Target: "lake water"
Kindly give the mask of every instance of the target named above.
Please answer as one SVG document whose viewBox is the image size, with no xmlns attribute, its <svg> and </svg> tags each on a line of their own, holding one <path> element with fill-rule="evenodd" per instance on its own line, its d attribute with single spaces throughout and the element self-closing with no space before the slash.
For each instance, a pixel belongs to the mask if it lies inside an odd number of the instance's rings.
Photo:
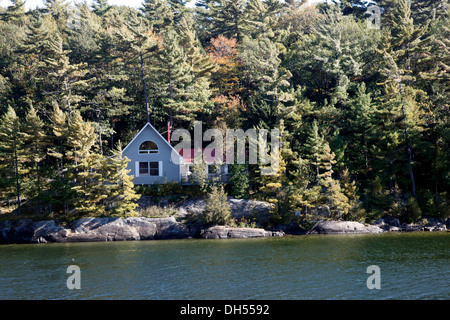
<svg viewBox="0 0 450 320">
<path fill-rule="evenodd" d="M 415 299 L 450 299 L 450 233 L 412 233 L 369 235 L 336 235 L 290 236 L 279 238 L 271 238 L 224 240 L 178 240 L 22 245 L 0 245 L 0 299 L 162 299 L 166 300 L 187 299 L 235 299 L 239 300 L 256 299 L 288 300 L 293 299 Z M 66 283 L 71 274 L 66 273 L 68 265 L 77 265 L 80 269 L 81 289 L 68 290 Z M 380 289 L 369 290 L 366 283 L 371 274 L 366 272 L 371 264 L 380 267 Z"/>
</svg>

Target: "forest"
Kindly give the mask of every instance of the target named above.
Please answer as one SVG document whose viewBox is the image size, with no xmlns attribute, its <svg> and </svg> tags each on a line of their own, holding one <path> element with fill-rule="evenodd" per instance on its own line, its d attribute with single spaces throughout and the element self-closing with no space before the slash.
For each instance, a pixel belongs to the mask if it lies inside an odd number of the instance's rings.
<svg viewBox="0 0 450 320">
<path fill-rule="evenodd" d="M 38 217 L 125 216 L 134 214 L 141 191 L 127 174 L 127 159 L 122 156 L 122 149 L 148 121 L 164 135 L 168 122 L 171 129 L 192 129 L 193 121 L 202 121 L 205 128 L 279 129 L 281 133 L 280 166 L 276 175 L 261 176 L 258 165 L 233 165 L 226 189 L 190 187 L 188 194 L 202 196 L 212 191 L 220 198 L 220 191 L 237 198 L 255 199 L 273 203 L 273 222 L 282 223 L 314 213 L 318 207 L 327 209 L 331 218 L 370 222 L 384 216 L 410 222 L 429 217 L 444 219 L 450 217 L 450 116 L 449 103 L 450 33 L 447 0 L 380 0 L 375 3 L 380 10 L 376 18 L 367 9 L 367 1 L 345 0 L 308 6 L 302 0 L 198 0 L 193 6 L 182 0 L 144 0 L 139 8 L 111 5 L 105 0 L 72 4 L 62 0 L 44 0 L 44 7 L 26 11 L 24 0 L 12 0 L 12 5 L 0 8 L 0 210 L 21 217 L 30 213 Z M 168 195 L 180 186 L 167 185 Z"/>
</svg>

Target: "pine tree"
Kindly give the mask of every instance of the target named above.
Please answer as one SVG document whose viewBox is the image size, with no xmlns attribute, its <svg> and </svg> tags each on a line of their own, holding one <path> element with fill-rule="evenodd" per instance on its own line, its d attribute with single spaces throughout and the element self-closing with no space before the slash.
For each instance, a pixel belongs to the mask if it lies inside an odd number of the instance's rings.
<svg viewBox="0 0 450 320">
<path fill-rule="evenodd" d="M 86 63 L 75 64 L 71 64 L 67 51 L 63 49 L 63 44 L 62 39 L 57 37 L 54 42 L 50 44 L 49 53 L 45 60 L 46 67 L 45 68 L 48 73 L 48 77 L 51 82 L 51 86 L 52 90 L 50 99 L 58 101 L 59 105 L 70 112 L 73 110 L 80 108 L 80 104 L 85 101 L 85 97 L 81 94 L 83 89 L 87 88 L 90 82 L 90 80 L 84 78 L 88 72 Z"/>
<path fill-rule="evenodd" d="M 25 120 L 23 124 L 23 134 L 24 152 L 29 155 L 25 164 L 29 169 L 28 175 L 29 181 L 27 189 L 27 198 L 31 200 L 37 197 L 39 204 L 39 213 L 43 209 L 41 208 L 43 192 L 46 188 L 46 181 L 43 168 L 43 160 L 45 159 L 47 152 L 47 148 L 49 144 L 45 130 L 43 121 L 41 120 L 33 106 L 31 105 L 25 117 Z"/>
<path fill-rule="evenodd" d="M 319 132 L 319 128 L 318 124 L 315 119 L 312 124 L 311 129 L 304 148 L 306 152 L 308 158 L 311 164 L 314 168 L 316 175 L 315 177 L 316 181 L 319 179 L 320 162 L 320 155 L 322 154 L 325 142 L 323 136 Z"/>
<path fill-rule="evenodd" d="M 165 106 L 169 112 L 170 126 L 173 127 L 174 120 L 189 121 L 193 120 L 198 107 L 194 100 L 195 94 L 196 93 L 192 85 L 192 79 L 191 68 L 188 63 L 186 54 L 181 46 L 179 37 L 174 30 L 169 30 L 164 34 L 163 44 L 163 48 L 158 52 L 157 57 L 158 64 L 157 71 L 160 78 L 160 84 L 161 96 Z"/>
<path fill-rule="evenodd" d="M 319 157 L 318 161 L 319 173 L 318 177 L 321 188 L 322 198 L 321 202 L 328 205 L 332 214 L 337 218 L 341 218 L 348 214 L 351 205 L 347 196 L 342 191 L 339 182 L 332 177 L 333 171 L 333 165 L 336 163 L 334 154 L 331 150 L 328 143 L 325 143 L 323 147 L 322 152 Z"/>
<path fill-rule="evenodd" d="M 258 101 L 264 101 L 273 111 L 275 117 L 278 117 L 280 110 L 280 103 L 293 99 L 288 93 L 281 89 L 290 86 L 289 80 L 292 75 L 289 70 L 284 69 L 281 65 L 281 60 L 279 57 L 279 51 L 276 44 L 267 38 L 252 39 L 243 38 L 242 49 L 239 56 L 242 62 L 243 75 L 242 76 L 245 88 L 244 97 L 245 101 L 257 100 L 256 105 L 264 105 Z M 253 117 L 258 117 L 258 115 L 253 115 Z"/>
<path fill-rule="evenodd" d="M 283 5 L 282 3 L 276 0 L 248 0 L 245 10 L 245 18 L 243 22 L 243 34 L 255 38 L 260 37 L 266 37 L 272 39 L 276 37 L 275 30 L 278 34 L 280 32 L 277 25 L 280 18 Z"/>
<path fill-rule="evenodd" d="M 104 157 L 99 154 L 93 149 L 96 139 L 93 126 L 89 123 L 84 121 L 78 111 L 74 111 L 69 121 L 69 129 L 67 139 L 67 144 L 69 147 L 67 154 L 72 162 L 68 167 L 71 173 L 72 189 L 76 194 L 73 204 L 75 211 L 78 215 L 99 215 L 104 213 L 104 199 L 108 196 L 105 194 L 103 184 L 106 178 L 102 173 L 102 169 L 104 161 Z"/>
<path fill-rule="evenodd" d="M 108 0 L 94 0 L 92 3 L 91 8 L 92 6 L 92 10 L 96 15 L 101 16 L 103 17 L 112 7 L 112 6 L 108 4 Z"/>
<path fill-rule="evenodd" d="M 192 90 L 195 90 L 195 94 L 192 95 L 192 99 L 193 105 L 197 105 L 200 109 L 206 104 L 211 95 L 210 84 L 210 80 L 211 74 L 217 69 L 211 58 L 202 47 L 197 37 L 195 29 L 195 22 L 192 15 L 186 13 L 181 19 L 178 31 L 180 35 L 180 45 L 183 46 L 186 57 L 186 62 L 189 66 L 189 69 L 191 73 Z"/>
<path fill-rule="evenodd" d="M 208 184 L 208 176 L 205 169 L 206 167 L 206 163 L 204 159 L 203 155 L 200 157 L 195 157 L 194 155 L 194 159 L 191 166 L 190 167 L 191 174 L 189 177 L 189 182 L 199 185 L 202 192 L 207 192 L 209 187 Z"/>
<path fill-rule="evenodd" d="M 48 151 L 48 155 L 49 155 L 59 160 L 57 166 L 60 171 L 64 166 L 66 158 L 66 148 L 65 142 L 67 138 L 68 134 L 67 118 L 65 113 L 60 109 L 58 104 L 54 103 L 53 107 L 53 111 L 50 118 L 51 122 L 50 127 L 53 139 L 53 145 Z"/>
<path fill-rule="evenodd" d="M 109 157 L 106 163 L 106 173 L 104 173 L 107 178 L 107 182 L 104 186 L 107 197 L 105 200 L 105 206 L 109 214 L 113 216 L 134 216 L 138 214 L 134 211 L 139 205 L 135 202 L 141 196 L 134 191 L 133 177 L 129 175 L 130 170 L 127 170 L 127 165 L 129 161 L 128 157 L 123 157 L 121 144 L 119 143 L 117 148 L 113 151 L 113 155 Z"/>
<path fill-rule="evenodd" d="M 187 58 L 187 62 L 190 66 L 190 69 L 196 82 L 204 79 L 202 78 L 208 79 L 216 68 L 210 56 L 208 56 L 202 47 L 197 37 L 194 18 L 192 14 L 185 14 L 180 22 L 180 27 L 177 29 L 180 35 L 180 43 L 184 48 Z"/>
<path fill-rule="evenodd" d="M 61 32 L 67 30 L 67 22 L 69 18 L 70 13 L 69 12 L 69 4 L 65 1 L 67 0 L 44 0 L 44 4 L 45 8 L 50 14 L 56 22 L 59 31 Z"/>
<path fill-rule="evenodd" d="M 202 7 L 208 10 L 202 13 L 206 15 L 205 19 L 211 21 L 210 30 L 212 36 L 215 37 L 219 35 L 222 35 L 228 38 L 236 38 L 238 43 L 242 40 L 243 36 L 242 27 L 243 29 L 243 22 L 246 16 L 245 12 L 246 2 L 243 0 L 204 0 L 196 3 L 197 7 Z"/>
<path fill-rule="evenodd" d="M 294 85 L 298 84 L 308 89 L 308 98 L 322 102 L 328 101 L 339 108 L 344 107 L 347 103 L 352 81 L 363 80 L 367 78 L 371 78 L 374 72 L 375 64 L 374 58 L 380 39 L 381 30 L 369 29 L 365 21 L 357 21 L 352 15 L 346 16 L 338 6 L 334 6 L 327 10 L 311 28 L 311 34 L 305 34 L 294 45 L 288 53 L 285 65 L 292 72 Z"/>
<path fill-rule="evenodd" d="M 148 90 L 148 79 L 149 75 L 146 72 L 146 66 L 149 59 L 152 59 L 158 48 L 158 41 L 146 20 L 134 12 L 130 17 L 128 21 L 123 21 L 120 30 L 118 30 L 117 35 L 120 40 L 120 50 L 123 57 L 125 59 L 133 64 L 137 63 L 139 69 L 138 78 L 140 82 L 145 104 L 146 118 L 147 122 L 150 122 L 150 113 L 154 113 L 150 109 L 150 98 Z"/>
<path fill-rule="evenodd" d="M 12 23 L 17 25 L 22 26 L 25 24 L 25 1 L 21 0 L 11 0 L 12 6 L 8 6 L 6 10 L 6 12 L 0 14 L 0 19 L 9 23 Z"/>
<path fill-rule="evenodd" d="M 12 195 L 17 199 L 17 212 L 20 217 L 21 216 L 23 192 L 23 185 L 26 181 L 25 179 L 27 172 L 26 168 L 24 166 L 24 160 L 27 154 L 24 154 L 22 125 L 18 116 L 13 108 L 9 106 L 6 113 L 3 116 L 0 121 L 0 154 L 2 174 L 1 185 L 4 189 L 7 196 Z"/>
<path fill-rule="evenodd" d="M 293 212 L 292 191 L 292 183 L 289 181 L 286 170 L 287 166 L 287 159 L 292 156 L 289 144 L 284 133 L 285 131 L 283 122 L 279 123 L 281 141 L 280 142 L 280 147 L 273 144 L 270 147 L 270 157 L 267 155 L 271 160 L 271 166 L 274 166 L 273 157 L 278 155 L 278 167 L 271 167 L 275 171 L 267 175 L 261 175 L 261 165 L 258 171 L 260 184 L 258 191 L 259 196 L 264 200 L 272 204 L 271 212 L 271 216 L 268 222 L 273 225 L 276 225 L 286 223 L 290 220 Z"/>
<path fill-rule="evenodd" d="M 143 8 L 141 10 L 144 12 L 146 17 L 149 21 L 154 31 L 159 32 L 166 29 L 174 24 L 174 13 L 171 8 L 167 1 L 163 0 L 144 0 L 143 5 L 142 3 Z"/>
<path fill-rule="evenodd" d="M 231 190 L 230 195 L 236 198 L 241 199 L 247 199 L 249 196 L 250 186 L 250 182 L 248 170 L 247 166 L 244 164 L 233 164 L 229 165 L 230 175 L 228 182 L 228 184 Z"/>
<path fill-rule="evenodd" d="M 349 170 L 346 168 L 342 171 L 339 183 L 342 193 L 346 196 L 348 200 L 349 210 L 347 214 L 344 214 L 343 218 L 346 220 L 358 220 L 364 218 L 364 211 L 361 207 L 359 203 L 359 198 L 357 185 L 355 180 L 352 181 L 350 175 Z"/>
<path fill-rule="evenodd" d="M 428 40 L 422 40 L 421 37 L 426 33 L 426 27 L 416 25 L 412 17 L 411 8 L 411 2 L 407 0 L 389 0 L 390 10 L 388 14 L 390 30 L 390 36 L 385 43 L 385 47 L 383 52 L 385 61 L 385 67 L 381 70 L 386 79 L 383 83 L 386 91 L 385 98 L 385 106 L 389 109 L 384 112 L 392 113 L 394 119 L 398 118 L 402 119 L 403 143 L 398 138 L 398 133 L 393 129 L 389 133 L 395 140 L 403 144 L 406 151 L 406 160 L 408 164 L 411 189 L 412 195 L 416 198 L 416 186 L 413 167 L 413 144 L 414 135 L 422 130 L 423 122 L 423 112 L 420 108 L 419 97 L 424 94 L 423 91 L 416 89 L 416 78 L 413 74 L 413 67 L 421 52 L 426 51 Z M 392 122 L 393 128 L 395 128 L 398 122 Z"/>
<path fill-rule="evenodd" d="M 70 147 L 68 143 L 69 127 L 66 114 L 60 109 L 57 103 L 54 103 L 53 107 L 53 111 L 50 117 L 50 121 L 49 130 L 50 128 L 49 139 L 52 141 L 47 153 L 49 157 L 55 159 L 51 162 L 54 167 L 53 175 L 48 191 L 49 202 L 52 206 L 54 213 L 61 213 L 65 215 L 67 214 L 69 205 L 75 196 L 75 192 L 70 188 L 72 187 L 70 177 L 71 173 L 69 170 L 73 164 L 73 162 L 70 158 Z"/>
<path fill-rule="evenodd" d="M 174 23 L 177 24 L 180 22 L 184 15 L 188 10 L 187 6 L 186 6 L 188 2 L 187 0 L 167 0 L 168 5 L 169 4 L 173 14 Z"/>
<path fill-rule="evenodd" d="M 447 12 L 449 3 L 448 0 L 435 0 L 431 1 L 427 0 L 415 0 L 411 2 L 411 10 L 412 16 L 415 22 L 420 25 L 428 24 L 434 19 L 444 16 L 448 16 Z"/>
<path fill-rule="evenodd" d="M 430 178 L 432 192 L 435 196 L 430 201 L 436 204 L 433 208 L 441 207 L 437 212 L 446 212 L 438 203 L 445 203 L 445 200 L 439 200 L 445 198 L 445 190 L 449 189 L 450 183 L 450 179 L 442 172 L 448 172 L 450 165 L 450 131 L 449 127 L 450 119 L 449 105 L 450 97 L 450 78 L 449 74 L 450 66 L 450 29 L 448 26 L 450 22 L 448 15 L 434 22 L 430 27 L 430 32 L 432 39 L 431 48 L 422 61 L 423 68 L 419 75 L 421 80 L 425 82 L 424 86 L 431 101 L 432 101 L 431 123 L 433 123 L 430 128 L 429 137 L 434 137 L 430 140 L 434 144 L 433 161 L 427 165 L 432 168 Z"/>
</svg>

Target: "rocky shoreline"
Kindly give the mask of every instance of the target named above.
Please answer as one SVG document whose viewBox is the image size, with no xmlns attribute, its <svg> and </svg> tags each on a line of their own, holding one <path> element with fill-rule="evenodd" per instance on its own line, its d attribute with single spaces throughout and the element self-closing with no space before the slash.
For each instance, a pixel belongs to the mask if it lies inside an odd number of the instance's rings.
<svg viewBox="0 0 450 320">
<path fill-rule="evenodd" d="M 389 232 L 416 232 L 447 231 L 447 225 L 439 221 L 434 221 L 424 226 L 416 224 L 400 224 L 397 218 L 387 223 L 384 219 L 380 219 L 371 225 L 366 225 L 358 222 L 350 221 L 318 221 L 306 234 L 346 234 L 350 233 L 363 234 L 373 234 Z"/>
<path fill-rule="evenodd" d="M 131 217 L 127 218 L 87 218 L 76 220 L 66 226 L 60 225 L 55 220 L 35 221 L 28 219 L 24 219 L 12 221 L 0 221 L 0 244 L 15 243 L 41 243 L 54 242 L 58 243 L 79 242 L 117 241 L 146 240 L 175 239 L 201 238 L 206 239 L 228 239 L 285 236 L 285 231 L 270 231 L 259 228 L 244 228 L 224 226 L 201 227 L 197 226 L 190 226 L 181 222 L 177 222 L 174 217 L 164 218 Z M 365 225 L 361 223 L 352 221 L 318 221 L 311 229 L 303 234 L 375 234 L 389 232 L 434 231 L 447 231 L 447 226 L 439 221 L 433 225 L 424 227 L 416 225 L 400 225 L 397 220 L 389 224 L 384 221 L 379 221 L 372 225 Z"/>
<path fill-rule="evenodd" d="M 189 223 L 187 217 L 201 214 L 205 204 L 203 200 L 191 200 L 186 201 L 174 208 L 176 214 L 169 217 L 153 218 L 142 216 L 138 217 L 118 218 L 111 217 L 78 219 L 66 224 L 60 223 L 56 220 L 34 221 L 30 219 L 0 221 L 0 244 L 15 243 L 48 243 L 116 241 L 178 239 L 198 238 L 207 239 L 228 239 L 266 237 L 279 237 L 287 235 L 340 234 L 375 234 L 389 232 L 433 231 L 446 231 L 450 226 L 450 218 L 445 222 L 431 219 L 425 226 L 414 224 L 402 224 L 396 219 L 386 220 L 380 219 L 370 225 L 352 221 L 331 221 L 323 217 L 318 216 L 318 220 L 308 228 L 301 228 L 297 225 L 279 226 L 272 231 L 266 230 L 258 225 L 254 228 L 244 227 L 216 226 L 205 226 L 198 223 Z M 229 199 L 233 217 L 239 220 L 248 219 L 255 215 L 263 222 L 270 214 L 270 205 L 264 202 L 249 200 Z M 140 208 L 144 208 L 150 204 L 143 203 Z"/>
<path fill-rule="evenodd" d="M 176 221 L 174 217 L 164 218 L 131 217 L 127 218 L 87 218 L 76 220 L 66 226 L 58 225 L 54 220 L 40 221 L 36 222 L 30 219 L 23 219 L 15 221 L 0 221 L 0 243 L 40 243 L 55 242 L 59 243 L 76 242 L 119 241 L 142 240 L 182 239 L 195 238 L 213 239 L 234 238 L 247 238 L 277 236 L 283 236 L 284 232 L 273 232 L 258 228 L 241 228 L 221 226 L 215 226 L 204 228 L 195 227 L 191 228 L 186 224 Z"/>
</svg>

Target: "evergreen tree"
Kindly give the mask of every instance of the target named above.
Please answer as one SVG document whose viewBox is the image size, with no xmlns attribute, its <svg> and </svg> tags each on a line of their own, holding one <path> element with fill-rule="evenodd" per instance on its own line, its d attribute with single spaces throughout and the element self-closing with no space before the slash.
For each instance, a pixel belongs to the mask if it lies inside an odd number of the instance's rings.
<svg viewBox="0 0 450 320">
<path fill-rule="evenodd" d="M 322 152 L 319 157 L 318 161 L 319 173 L 318 177 L 322 195 L 320 203 L 327 204 L 330 208 L 330 210 L 334 217 L 341 218 L 348 214 L 351 205 L 348 198 L 342 191 L 339 182 L 332 177 L 333 171 L 333 165 L 336 163 L 334 154 L 331 150 L 328 143 L 324 143 Z"/>
<path fill-rule="evenodd" d="M 380 31 L 375 29 L 369 29 L 365 21 L 356 21 L 354 17 L 344 15 L 338 6 L 334 6 L 320 16 L 320 21 L 313 25 L 311 34 L 305 34 L 295 43 L 287 54 L 287 61 L 284 65 L 293 73 L 293 83 L 301 85 L 307 89 L 307 95 L 310 99 L 323 103 L 327 101 L 339 108 L 345 106 L 348 102 L 348 92 L 351 87 L 351 82 L 372 77 L 374 72 L 374 58 L 380 38 Z M 309 84 L 313 88 L 308 88 Z"/>
<path fill-rule="evenodd" d="M 284 125 L 281 121 L 280 126 L 280 137 L 281 135 L 280 147 L 273 144 L 270 147 L 270 152 L 271 156 L 267 155 L 271 161 L 271 166 L 274 166 L 273 157 L 278 155 L 278 167 L 270 168 L 275 171 L 263 176 L 259 171 L 260 188 L 258 190 L 259 197 L 273 205 L 271 211 L 271 216 L 268 222 L 273 225 L 287 223 L 290 219 L 293 212 L 292 191 L 292 183 L 289 181 L 286 170 L 287 163 L 285 159 L 292 155 L 289 147 L 289 143 L 285 140 L 284 131 Z"/>
<path fill-rule="evenodd" d="M 192 77 L 191 68 L 188 63 L 186 54 L 181 46 L 179 37 L 174 30 L 168 30 L 164 36 L 163 43 L 163 48 L 158 52 L 157 56 L 158 62 L 157 71 L 161 81 L 159 86 L 161 97 L 165 106 L 169 112 L 170 126 L 173 127 L 174 120 L 189 121 L 193 120 L 195 113 L 198 109 L 194 99 L 195 92 L 192 83 Z"/>
<path fill-rule="evenodd" d="M 254 106 L 249 111 L 254 111 L 248 118 L 259 118 L 261 107 L 268 106 L 271 110 L 275 120 L 279 115 L 280 109 L 280 103 L 293 99 L 287 92 L 282 91 L 282 88 L 290 86 L 288 79 L 292 76 L 290 72 L 282 67 L 278 49 L 275 43 L 267 38 L 262 38 L 254 40 L 245 37 L 242 44 L 242 49 L 239 56 L 242 62 L 243 73 L 241 77 L 243 78 L 245 90 L 243 96 L 245 101 Z M 269 128 L 273 127 L 274 123 L 265 123 Z"/>
<path fill-rule="evenodd" d="M 183 46 L 186 57 L 186 62 L 189 66 L 189 69 L 191 73 L 191 79 L 192 85 L 189 87 L 196 92 L 192 96 L 192 104 L 202 108 L 207 102 L 211 95 L 210 84 L 210 79 L 211 75 L 216 69 L 216 68 L 211 57 L 207 55 L 205 51 L 202 47 L 196 35 L 195 26 L 195 22 L 191 14 L 185 14 L 180 21 L 180 27 L 178 28 L 180 35 L 180 45 Z"/>
<path fill-rule="evenodd" d="M 309 160 L 314 169 L 316 176 L 315 175 L 316 182 L 319 178 L 320 162 L 320 157 L 323 151 L 324 145 L 325 143 L 324 138 L 319 132 L 319 128 L 318 124 L 315 119 L 312 124 L 310 132 L 307 140 L 305 146 L 306 153 Z"/>
<path fill-rule="evenodd" d="M 282 6 L 281 2 L 274 0 L 263 1 L 261 0 L 249 0 L 245 9 L 245 14 L 246 16 L 243 22 L 244 26 L 243 30 L 246 36 L 251 36 L 256 39 L 259 36 L 266 37 L 271 39 L 275 37 L 274 29 L 276 31 L 277 24 L 281 11 Z"/>
<path fill-rule="evenodd" d="M 108 0 L 94 0 L 91 6 L 94 13 L 99 16 L 105 16 L 106 13 L 110 10 L 112 6 L 108 4 Z"/>
<path fill-rule="evenodd" d="M 166 29 L 174 24 L 174 13 L 171 8 L 167 1 L 163 0 L 144 0 L 143 5 L 142 11 L 144 12 L 146 17 L 149 21 L 154 31 L 159 32 Z"/>
<path fill-rule="evenodd" d="M 70 16 L 69 7 L 69 3 L 66 2 L 66 0 L 44 0 L 44 4 L 45 8 L 47 11 L 53 18 L 56 22 L 56 23 L 60 32 L 67 30 L 67 22 Z"/>
<path fill-rule="evenodd" d="M 52 91 L 50 91 L 51 96 L 50 99 L 58 101 L 60 106 L 63 106 L 65 110 L 71 111 L 80 108 L 80 104 L 84 102 L 85 98 L 82 94 L 83 89 L 87 88 L 90 80 L 84 78 L 88 72 L 86 63 L 75 64 L 71 64 L 67 51 L 63 49 L 62 38 L 56 38 L 55 42 L 51 43 L 49 55 L 45 58 L 46 70 L 48 73 L 48 77 L 52 82 Z"/>
<path fill-rule="evenodd" d="M 0 16 L 1 20 L 21 26 L 25 25 L 25 1 L 21 0 L 11 0 L 12 5 L 7 7 L 6 12 L 0 14 Z"/>
<path fill-rule="evenodd" d="M 197 157 L 194 156 L 194 159 L 191 166 L 190 167 L 191 175 L 189 176 L 189 180 L 191 183 L 199 185 L 202 192 L 207 192 L 208 190 L 208 176 L 205 169 L 206 167 L 206 163 L 202 154 L 201 158 Z"/>
<path fill-rule="evenodd" d="M 390 3 L 389 19 L 390 35 L 389 41 L 385 42 L 385 47 L 383 52 L 385 61 L 385 68 L 381 70 L 386 79 L 384 82 L 386 89 L 385 99 L 386 112 L 398 113 L 393 117 L 402 119 L 403 143 L 406 150 L 406 155 L 409 171 L 411 190 L 414 197 L 416 197 L 416 187 L 413 166 L 413 135 L 423 130 L 423 112 L 420 108 L 420 104 L 417 98 L 424 93 L 415 88 L 416 77 L 412 75 L 414 62 L 418 60 L 418 56 L 427 48 L 427 43 L 420 38 L 425 34 L 426 29 L 415 24 L 411 14 L 411 2 L 407 0 L 392 0 Z M 389 134 L 398 142 L 398 133 L 390 130 Z M 392 126 L 397 127 L 398 122 L 394 122 Z M 391 158 L 391 162 L 395 160 Z"/>
<path fill-rule="evenodd" d="M 376 113 L 376 107 L 370 93 L 367 93 L 367 91 L 365 83 L 361 83 L 357 88 L 356 94 L 349 102 L 347 111 L 344 116 L 346 120 L 343 125 L 345 129 L 344 133 L 347 137 L 348 145 L 346 153 L 347 163 L 351 164 L 352 168 L 356 168 L 361 179 L 367 179 L 371 166 L 371 160 L 370 147 L 374 142 L 372 138 L 374 131 L 374 116 Z"/>
<path fill-rule="evenodd" d="M 174 24 L 178 24 L 184 15 L 188 10 L 187 6 L 186 6 L 188 2 L 187 0 L 167 0 L 168 5 L 169 4 L 173 14 Z"/>
<path fill-rule="evenodd" d="M 246 1 L 242 0 L 204 0 L 196 3 L 196 6 L 207 9 L 199 13 L 204 15 L 204 19 L 210 21 L 209 29 L 212 36 L 215 37 L 219 35 L 222 35 L 228 38 L 236 38 L 238 43 L 243 39 L 243 28 L 246 17 L 245 9 L 246 5 Z"/>
<path fill-rule="evenodd" d="M 17 201 L 17 212 L 20 217 L 21 216 L 23 192 L 23 185 L 26 181 L 26 177 L 27 171 L 23 164 L 26 154 L 24 153 L 23 142 L 23 134 L 21 122 L 14 109 L 9 106 L 6 112 L 1 119 L 0 124 L 0 155 L 2 174 L 1 185 L 7 196 L 14 196 Z"/>
<path fill-rule="evenodd" d="M 126 60 L 139 66 L 138 78 L 141 84 L 140 89 L 143 94 L 145 106 L 147 122 L 150 122 L 150 99 L 148 89 L 148 76 L 146 73 L 146 68 L 147 60 L 153 57 L 158 48 L 157 40 L 154 34 L 145 20 L 137 14 L 133 13 L 128 22 L 122 22 L 121 30 L 118 30 L 117 34 L 121 42 L 121 46 L 120 50 Z M 139 114 L 143 114 L 140 111 Z"/>
<path fill-rule="evenodd" d="M 113 216 L 134 216 L 138 214 L 134 210 L 139 206 L 135 201 L 139 199 L 140 195 L 136 194 L 135 189 L 134 191 L 133 177 L 129 175 L 130 170 L 127 170 L 127 164 L 130 160 L 126 157 L 123 157 L 121 144 L 119 143 L 118 147 L 113 152 L 112 157 L 109 157 L 106 163 L 106 171 L 105 175 L 107 178 L 107 182 L 104 186 L 107 196 L 105 200 L 105 206 L 109 214 Z"/>
<path fill-rule="evenodd" d="M 449 3 L 448 0 L 435 0 L 431 1 L 423 0 L 415 0 L 411 2 L 411 13 L 414 20 L 417 24 L 421 25 L 428 24 L 434 19 L 444 16 L 448 16 L 447 12 Z"/>
<path fill-rule="evenodd" d="M 42 210 L 41 203 L 43 192 L 46 188 L 46 178 L 44 173 L 43 162 L 46 156 L 49 143 L 45 130 L 43 121 L 41 120 L 33 106 L 31 105 L 29 110 L 26 115 L 23 125 L 23 134 L 24 152 L 28 154 L 28 158 L 23 164 L 28 167 L 28 174 L 29 182 L 27 188 L 27 198 L 31 200 L 37 197 L 39 204 L 39 213 Z"/>
<path fill-rule="evenodd" d="M 431 123 L 428 140 L 434 145 L 433 159 L 428 165 L 432 170 L 431 178 L 431 188 L 433 191 L 434 197 L 428 201 L 436 204 L 435 208 L 439 206 L 439 203 L 445 203 L 444 198 L 450 195 L 443 190 L 448 190 L 450 186 L 450 177 L 441 172 L 448 172 L 450 167 L 450 130 L 449 126 L 450 120 L 450 110 L 449 106 L 450 96 L 450 80 L 449 76 L 450 64 L 450 28 L 448 27 L 450 20 L 448 15 L 433 24 L 430 32 L 433 38 L 430 51 L 423 60 L 423 64 L 426 65 L 420 73 L 420 77 L 426 84 L 425 88 L 432 103 Z M 440 212 L 446 212 L 441 206 Z"/>
<path fill-rule="evenodd" d="M 229 165 L 230 175 L 228 182 L 228 184 L 231 190 L 230 195 L 236 198 L 241 199 L 245 199 L 249 198 L 250 182 L 247 165 L 243 164 L 233 164 Z"/>
<path fill-rule="evenodd" d="M 102 173 L 102 169 L 105 158 L 93 150 L 96 139 L 93 126 L 89 123 L 84 121 L 78 111 L 74 111 L 69 121 L 69 129 L 67 139 L 67 144 L 70 148 L 67 153 L 72 162 L 68 167 L 71 173 L 72 189 L 77 194 L 73 201 L 73 205 L 77 215 L 101 215 L 104 211 L 104 199 L 108 196 L 105 194 L 103 184 L 106 178 Z"/>
</svg>

